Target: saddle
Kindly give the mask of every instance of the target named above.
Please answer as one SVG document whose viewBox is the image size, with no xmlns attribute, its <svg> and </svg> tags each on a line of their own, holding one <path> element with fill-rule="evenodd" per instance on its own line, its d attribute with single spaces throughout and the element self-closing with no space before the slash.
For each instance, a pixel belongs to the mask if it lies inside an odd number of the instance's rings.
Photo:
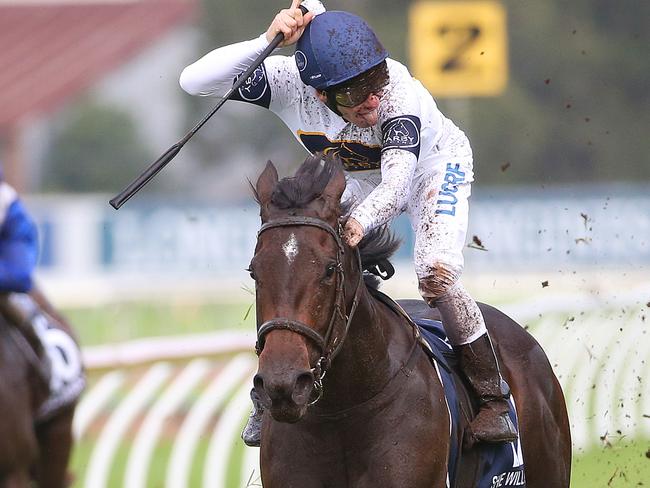
<svg viewBox="0 0 650 488">
<path fill-rule="evenodd" d="M 444 389 L 452 425 L 450 440 L 450 451 L 448 463 L 449 488 L 471 486 L 478 488 L 507 487 L 526 487 L 523 461 L 520 442 L 499 444 L 473 444 L 468 429 L 469 423 L 479 410 L 479 402 L 461 371 L 458 358 L 447 338 L 441 321 L 422 317 L 420 313 L 411 315 L 399 304 L 387 295 L 375 289 L 370 288 L 372 295 L 400 315 L 406 318 L 411 326 L 415 328 L 420 345 L 430 358 L 433 369 L 440 379 Z M 517 425 L 516 409 L 511 396 L 510 401 L 510 419 Z"/>
</svg>

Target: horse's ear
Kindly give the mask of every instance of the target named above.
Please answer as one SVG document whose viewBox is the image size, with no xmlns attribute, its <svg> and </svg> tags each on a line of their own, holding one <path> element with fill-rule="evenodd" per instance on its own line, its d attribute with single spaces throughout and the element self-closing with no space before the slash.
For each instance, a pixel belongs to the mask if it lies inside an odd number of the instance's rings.
<svg viewBox="0 0 650 488">
<path fill-rule="evenodd" d="M 269 203 L 274 189 L 278 182 L 278 174 L 277 170 L 271 161 L 268 159 L 265 169 L 259 177 L 256 184 L 255 189 L 256 197 L 262 208 L 266 207 Z"/>
</svg>

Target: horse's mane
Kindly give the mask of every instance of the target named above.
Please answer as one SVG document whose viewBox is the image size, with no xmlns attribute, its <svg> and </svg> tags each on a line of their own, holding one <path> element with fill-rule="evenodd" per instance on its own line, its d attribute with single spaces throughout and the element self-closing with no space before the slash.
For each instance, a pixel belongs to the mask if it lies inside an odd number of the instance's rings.
<svg viewBox="0 0 650 488">
<path fill-rule="evenodd" d="M 359 244 L 362 266 L 364 270 L 372 268 L 380 264 L 384 261 L 388 261 L 401 244 L 401 240 L 392 233 L 386 224 L 367 233 Z M 379 289 L 380 279 L 376 276 L 369 273 L 364 273 L 364 280 L 367 286 L 375 289 Z"/>
<path fill-rule="evenodd" d="M 341 164 L 339 158 L 333 155 L 318 154 L 306 158 L 293 177 L 286 177 L 278 181 L 271 197 L 271 202 L 276 208 L 283 209 L 304 208 L 311 202 L 320 196 Z M 359 248 L 363 269 L 370 269 L 391 257 L 401 244 L 401 240 L 392 233 L 386 224 L 367 233 L 359 244 Z M 376 276 L 366 273 L 364 277 L 367 286 L 377 289 L 380 281 Z M 346 218 L 350 210 L 350 204 L 342 204 L 342 217 Z M 253 188 L 258 204 L 259 199 Z"/>
<path fill-rule="evenodd" d="M 335 156 L 317 156 L 308 156 L 298 169 L 293 177 L 285 177 L 278 182 L 271 196 L 271 203 L 276 207 L 280 209 L 305 208 L 310 203 L 321 195 L 337 169 L 335 164 L 340 164 Z"/>
</svg>

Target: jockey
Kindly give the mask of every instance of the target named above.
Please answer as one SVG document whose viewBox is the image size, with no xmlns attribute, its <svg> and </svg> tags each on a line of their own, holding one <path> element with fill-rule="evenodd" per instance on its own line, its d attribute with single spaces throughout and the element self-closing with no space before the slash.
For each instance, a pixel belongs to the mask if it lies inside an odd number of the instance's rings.
<svg viewBox="0 0 650 488">
<path fill-rule="evenodd" d="M 30 322 L 40 313 L 40 307 L 29 293 L 38 294 L 33 283 L 32 275 L 38 259 L 38 236 L 36 226 L 26 210 L 16 191 L 6 182 L 2 178 L 0 172 L 0 312 L 8 321 L 26 335 L 40 356 L 42 352 L 42 346 Z"/>
<path fill-rule="evenodd" d="M 407 211 L 415 234 L 414 260 L 421 295 L 430 306 L 438 308 L 450 341 L 458 352 L 462 369 L 480 400 L 480 411 L 471 424 L 472 432 L 477 441 L 500 443 L 517 440 L 517 432 L 508 415 L 508 387 L 501 377 L 497 361 L 480 309 L 460 281 L 464 263 L 463 254 L 468 222 L 468 204 L 473 178 L 473 157 L 468 138 L 452 121 L 441 113 L 433 99 L 421 83 L 412 77 L 405 66 L 391 58 L 367 23 L 356 15 L 340 11 L 326 11 L 319 1 L 306 0 L 303 4 L 310 11 L 303 15 L 299 0 L 293 0 L 291 7 L 278 13 L 265 33 L 254 39 L 218 48 L 184 69 L 180 78 L 181 87 L 190 94 L 221 97 L 280 31 L 284 36 L 283 47 L 296 43 L 294 56 L 269 56 L 232 98 L 271 109 L 287 125 L 297 140 L 311 153 L 334 151 L 340 158 L 346 173 L 346 187 L 342 200 L 352 203 L 352 209 L 345 225 L 343 237 L 350 246 L 356 246 L 365 234 Z M 262 406 L 257 405 L 242 436 L 248 445 L 258 445 Z"/>
<path fill-rule="evenodd" d="M 0 171 L 0 312 L 9 324 L 14 326 L 23 334 L 38 356 L 41 363 L 41 372 L 44 381 L 49 381 L 50 371 L 50 362 L 34 326 L 33 322 L 40 314 L 41 308 L 29 293 L 37 294 L 32 277 L 38 258 L 38 234 L 36 227 L 15 190 L 4 180 Z"/>
<path fill-rule="evenodd" d="M 27 213 L 15 190 L 7 183 L 0 178 L 0 293 L 5 294 L 14 292 L 19 293 L 27 293 L 33 288 L 32 274 L 36 265 L 38 256 L 38 240 L 36 227 L 33 221 Z"/>
<path fill-rule="evenodd" d="M 0 169 L 0 314 L 24 336 L 38 358 L 38 370 L 41 379 L 49 389 L 48 396 L 39 405 L 35 415 L 36 422 L 44 422 L 61 409 L 77 400 L 86 385 L 80 349 L 74 340 L 73 330 L 67 322 L 54 308 L 35 284 L 32 277 L 38 258 L 38 241 L 37 228 L 14 189 L 4 181 Z"/>
</svg>

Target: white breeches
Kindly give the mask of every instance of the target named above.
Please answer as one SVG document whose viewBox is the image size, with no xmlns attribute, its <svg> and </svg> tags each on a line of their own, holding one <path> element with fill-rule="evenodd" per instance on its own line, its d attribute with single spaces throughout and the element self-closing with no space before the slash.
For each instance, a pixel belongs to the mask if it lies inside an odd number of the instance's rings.
<svg viewBox="0 0 650 488">
<path fill-rule="evenodd" d="M 484 321 L 479 308 L 460 282 L 464 264 L 463 252 L 468 224 L 469 199 L 473 177 L 471 151 L 464 155 L 440 156 L 433 170 L 415 177 L 406 209 L 415 235 L 413 255 L 420 293 L 428 304 L 439 308 L 449 340 L 454 345 L 462 345 L 473 341 L 486 332 Z M 344 199 L 353 198 L 354 203 L 361 201 L 368 192 L 368 186 L 349 177 Z"/>
</svg>

